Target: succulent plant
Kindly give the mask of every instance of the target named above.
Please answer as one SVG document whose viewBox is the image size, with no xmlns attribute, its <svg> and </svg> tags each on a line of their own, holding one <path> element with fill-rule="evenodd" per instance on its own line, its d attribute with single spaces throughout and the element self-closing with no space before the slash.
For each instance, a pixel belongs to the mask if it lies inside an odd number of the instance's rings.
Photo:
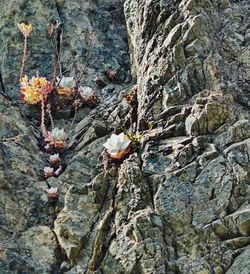
<svg viewBox="0 0 250 274">
<path fill-rule="evenodd" d="M 106 148 L 107 153 L 109 154 L 111 158 L 118 159 L 122 158 L 129 150 L 129 146 L 131 142 L 127 136 L 123 133 L 118 134 L 120 135 L 112 134 L 111 136 L 107 141 L 107 142 L 102 145 Z"/>
<path fill-rule="evenodd" d="M 49 143 L 50 146 L 54 146 L 56 148 L 63 148 L 65 145 L 67 136 L 64 130 L 65 129 L 59 129 L 56 127 L 50 132 L 49 130 L 47 133 L 47 138 L 46 136 L 45 141 Z"/>
<path fill-rule="evenodd" d="M 44 177 L 47 178 L 52 177 L 54 174 L 54 169 L 50 167 L 44 167 Z"/>
<path fill-rule="evenodd" d="M 47 193 L 49 197 L 54 199 L 58 197 L 59 193 L 58 192 L 58 188 L 56 187 L 51 187 L 48 189 L 46 189 Z"/>
<path fill-rule="evenodd" d="M 50 155 L 50 156 L 49 160 L 51 165 L 53 165 L 59 161 L 60 161 L 60 158 L 59 153 L 55 153 L 57 154 Z"/>
<path fill-rule="evenodd" d="M 58 94 L 70 96 L 68 95 L 71 95 L 74 90 L 76 83 L 74 80 L 74 77 L 68 77 L 62 76 L 61 78 L 57 77 L 57 83 L 56 83 L 58 87 L 57 86 L 57 90 Z"/>
<path fill-rule="evenodd" d="M 92 88 L 85 86 L 80 86 L 78 89 L 79 92 L 81 97 L 85 99 L 88 98 L 88 97 L 93 95 L 94 91 Z"/>
</svg>

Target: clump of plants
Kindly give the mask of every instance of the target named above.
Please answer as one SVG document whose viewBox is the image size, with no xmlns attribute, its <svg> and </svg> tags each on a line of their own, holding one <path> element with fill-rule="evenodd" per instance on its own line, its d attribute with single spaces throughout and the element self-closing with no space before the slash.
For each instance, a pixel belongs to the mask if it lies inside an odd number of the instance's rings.
<svg viewBox="0 0 250 274">
<path fill-rule="evenodd" d="M 20 91 L 22 95 L 21 98 L 25 104 L 33 106 L 40 106 L 40 111 L 41 115 L 40 122 L 40 126 L 42 138 L 43 149 L 50 154 L 49 160 L 50 166 L 44 167 L 43 174 L 45 179 L 53 176 L 56 177 L 60 175 L 65 169 L 65 164 L 62 158 L 67 142 L 67 135 L 63 127 L 60 129 L 54 126 L 54 120 L 51 114 L 55 115 L 57 110 L 62 110 L 68 105 L 73 108 L 75 112 L 72 124 L 73 125 L 77 111 L 82 106 L 96 107 L 99 103 L 95 90 L 89 87 L 77 85 L 82 75 L 77 79 L 74 77 L 67 77 L 61 74 L 57 76 L 58 67 L 60 62 L 60 48 L 58 45 L 54 45 L 54 51 L 53 72 L 52 79 L 50 80 L 40 75 L 39 71 L 37 71 L 35 76 L 29 77 L 25 74 L 25 67 L 27 59 L 28 45 L 28 39 L 32 31 L 32 24 L 21 23 L 17 25 L 24 38 L 23 56 L 20 71 Z M 56 21 L 56 23 L 49 25 L 48 30 L 50 36 L 56 44 L 59 36 L 60 41 L 62 38 L 62 31 L 60 31 L 60 22 Z M 48 195 L 55 198 L 55 190 L 48 188 Z M 48 127 L 49 121 L 51 129 L 49 131 Z M 48 121 L 46 121 L 46 117 L 50 117 Z"/>
<path fill-rule="evenodd" d="M 51 80 L 40 75 L 38 70 L 35 75 L 29 78 L 25 73 L 25 67 L 27 59 L 28 43 L 28 38 L 32 30 L 32 24 L 21 23 L 17 26 L 22 33 L 24 38 L 24 44 L 23 57 L 20 72 L 20 92 L 23 94 L 21 98 L 25 104 L 33 106 L 39 106 L 41 115 L 40 124 L 42 139 L 42 148 L 50 154 L 48 166 L 44 167 L 43 172 L 43 176 L 46 180 L 51 177 L 57 177 L 65 170 L 66 165 L 63 159 L 64 152 L 67 144 L 67 134 L 63 128 L 59 128 L 54 125 L 54 120 L 52 114 L 56 115 L 57 111 L 63 110 L 68 106 L 74 109 L 74 114 L 71 125 L 73 125 L 79 108 L 86 106 L 91 107 L 95 107 L 100 103 L 96 94 L 96 90 L 87 86 L 79 86 L 78 84 L 83 74 L 83 72 L 78 79 L 74 77 L 61 74 L 57 77 L 57 71 L 60 64 L 60 46 L 56 45 L 54 47 L 53 74 Z M 108 169 L 110 167 L 119 164 L 139 147 L 141 136 L 136 132 L 137 110 L 137 90 L 133 89 L 127 93 L 124 97 L 129 106 L 130 126 L 130 132 L 121 126 L 122 132 L 118 129 L 119 134 L 113 133 L 103 145 L 105 149 L 104 152 L 104 167 Z M 48 30 L 49 34 L 55 43 L 58 39 L 58 33 L 60 41 L 62 38 L 62 31 L 60 31 L 60 22 L 57 22 L 49 26 Z M 57 201 L 59 194 L 59 189 L 50 186 L 47 182 L 48 186 L 47 193 L 49 198 L 53 201 Z M 116 72 L 112 70 L 106 72 L 106 77 L 111 81 L 116 80 Z M 101 78 L 95 82 L 102 87 Z M 91 43 L 91 36 L 89 40 Z M 49 117 L 48 121 L 45 120 Z"/>
</svg>

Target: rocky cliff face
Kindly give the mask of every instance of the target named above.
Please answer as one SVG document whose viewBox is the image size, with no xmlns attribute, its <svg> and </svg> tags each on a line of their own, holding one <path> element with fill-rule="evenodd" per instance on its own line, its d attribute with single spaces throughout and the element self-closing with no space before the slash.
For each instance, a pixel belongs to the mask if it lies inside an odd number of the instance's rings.
<svg viewBox="0 0 250 274">
<path fill-rule="evenodd" d="M 148 274 L 153 273 L 248 274 L 250 257 L 250 209 L 249 205 L 250 157 L 249 89 L 250 69 L 249 1 L 145 0 L 64 1 L 44 1 L 2 0 L 0 14 L 0 109 L 0 269 L 0 273 L 45 273 Z M 61 67 L 66 75 L 78 76 L 87 64 L 81 84 L 96 88 L 100 103 L 95 109 L 85 108 L 78 111 L 75 126 L 69 127 L 73 117 L 71 105 L 55 116 L 57 125 L 64 126 L 69 136 L 68 145 L 64 155 L 67 167 L 59 177 L 46 179 L 48 184 L 59 188 L 60 196 L 56 204 L 49 201 L 45 190 L 47 186 L 42 174 L 43 167 L 47 165 L 49 155 L 40 149 L 39 109 L 27 107 L 19 100 L 18 77 L 22 51 L 22 37 L 15 24 L 24 21 L 32 22 L 34 29 L 29 40 L 29 60 L 26 70 L 30 76 L 38 69 L 43 76 L 51 77 L 53 48 L 46 32 L 47 25 L 56 20 L 62 21 L 63 39 L 61 45 Z M 142 137 L 140 148 L 122 163 L 107 171 L 103 169 L 101 156 L 103 144 L 113 131 L 119 129 L 121 123 L 127 128 L 140 131 Z M 131 108 L 123 96 L 132 91 L 137 93 L 137 101 Z M 94 45 L 88 50 L 88 35 L 91 31 Z M 20 140 L 9 139 L 21 134 Z M 89 52 L 92 60 L 86 62 Z M 110 77 L 111 71 L 116 77 Z"/>
</svg>

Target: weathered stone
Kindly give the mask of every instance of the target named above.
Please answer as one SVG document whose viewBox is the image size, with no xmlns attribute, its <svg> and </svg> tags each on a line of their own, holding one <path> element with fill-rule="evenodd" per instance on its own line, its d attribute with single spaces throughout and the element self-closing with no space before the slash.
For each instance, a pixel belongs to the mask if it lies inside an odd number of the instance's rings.
<svg viewBox="0 0 250 274">
<path fill-rule="evenodd" d="M 207 134 L 212 133 L 222 125 L 228 120 L 230 119 L 230 113 L 229 115 L 230 108 L 228 103 L 223 100 L 219 100 L 217 101 L 208 99 L 208 103 L 206 100 L 202 101 L 201 99 L 197 99 L 197 101 L 192 108 L 191 113 L 187 118 L 185 124 L 186 122 L 186 131 L 188 135 Z"/>
<path fill-rule="evenodd" d="M 247 249 L 234 259 L 234 261 L 231 267 L 228 269 L 226 273 L 228 274 L 232 274 L 237 273 L 245 274 L 249 273 L 249 269 L 250 251 L 248 247 Z"/>
<path fill-rule="evenodd" d="M 57 251 L 58 247 L 56 238 L 53 232 L 49 227 L 43 226 L 39 226 L 37 227 L 33 227 L 27 230 L 22 234 L 21 238 L 24 242 L 25 247 L 29 249 L 31 253 L 31 257 L 36 264 L 36 269 L 42 273 L 50 273 L 57 264 Z"/>
<path fill-rule="evenodd" d="M 249 236 L 250 232 L 250 211 L 249 207 L 247 207 L 242 209 L 241 209 L 232 214 L 227 216 L 225 219 L 225 221 L 231 232 L 232 233 L 236 234 L 240 233 L 243 236 Z"/>
<path fill-rule="evenodd" d="M 75 260 L 83 246 L 84 242 L 88 236 L 91 232 L 92 227 L 97 220 L 98 215 L 97 214 L 101 207 L 104 201 L 107 185 L 103 184 L 104 185 L 99 185 L 96 191 L 91 189 L 91 185 L 86 185 L 81 188 L 74 186 L 71 187 L 66 194 L 65 199 L 65 205 L 61 212 L 59 213 L 55 222 L 55 232 L 58 238 L 59 243 L 66 252 L 68 257 L 71 261 Z"/>
<path fill-rule="evenodd" d="M 0 112 L 0 273 L 85 273 L 89 274 L 196 273 L 203 274 L 218 273 L 248 273 L 249 251 L 249 168 L 250 164 L 249 81 L 249 21 L 245 11 L 249 9 L 249 1 L 145 0 L 62 1 L 5 1 L 1 2 L 0 19 Z M 84 106 L 77 110 L 73 125 L 74 107 L 69 100 L 61 110 L 52 113 L 55 125 L 60 128 L 64 127 L 68 136 L 67 145 L 61 153 L 63 169 L 59 177 L 43 178 L 43 168 L 49 165 L 49 154 L 44 151 L 40 130 L 40 106 L 28 106 L 19 100 L 18 79 L 23 39 L 15 24 L 25 20 L 33 24 L 33 30 L 28 40 L 28 59 L 25 71 L 31 77 L 39 68 L 40 74 L 52 79 L 53 47 L 46 30 L 48 23 L 55 23 L 56 19 L 62 21 L 63 40 L 56 36 L 57 46 L 61 46 L 60 59 L 60 68 L 66 76 L 79 77 L 84 68 L 85 72 L 77 85 L 85 85 L 94 89 L 100 102 L 98 106 Z M 118 164 L 106 159 L 103 144 L 112 133 L 137 131 L 142 137 L 139 147 Z M 50 187 L 57 187 L 59 196 L 55 199 L 49 198 L 46 189 Z M 52 129 L 47 116 L 47 128 Z M 91 32 L 94 43 L 89 44 Z M 21 133 L 21 140 L 13 138 Z"/>
</svg>

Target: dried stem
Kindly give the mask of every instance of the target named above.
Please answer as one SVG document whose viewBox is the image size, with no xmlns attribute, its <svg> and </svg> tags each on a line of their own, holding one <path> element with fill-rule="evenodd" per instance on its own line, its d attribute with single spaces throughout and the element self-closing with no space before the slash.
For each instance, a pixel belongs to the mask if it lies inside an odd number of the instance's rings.
<svg viewBox="0 0 250 274">
<path fill-rule="evenodd" d="M 120 121 L 117 121 L 118 124 L 125 134 L 127 134 L 127 131 Z M 116 121 L 116 117 L 113 116 L 111 112 L 110 115 L 114 120 L 114 123 Z M 118 117 L 120 120 L 119 116 Z"/>
<path fill-rule="evenodd" d="M 53 66 L 53 77 L 52 84 L 54 87 L 56 80 L 57 70 L 58 60 L 58 56 L 57 54 L 54 58 L 55 60 Z"/>
<path fill-rule="evenodd" d="M 130 106 L 129 115 L 131 130 L 131 132 L 134 132 L 134 130 L 133 123 L 134 125 L 133 118 L 133 108 L 134 107 Z"/>
<path fill-rule="evenodd" d="M 62 37 L 63 31 L 61 31 L 59 35 L 59 41 L 57 46 L 55 46 L 54 60 L 53 69 L 53 76 L 52 85 L 54 86 L 56 81 L 57 71 L 58 65 L 60 65 L 60 53 L 61 49 Z"/>
<path fill-rule="evenodd" d="M 61 72 L 60 61 L 60 56 L 62 40 L 63 31 L 60 26 L 61 26 L 61 22 L 57 20 L 55 20 L 57 21 L 53 24 L 48 25 L 48 32 L 51 38 L 52 45 L 54 49 L 53 62 L 53 76 L 52 85 L 55 89 L 56 88 L 55 85 L 57 73 L 58 65 Z"/>
<path fill-rule="evenodd" d="M 28 36 L 24 36 L 24 42 L 23 57 L 22 62 L 20 70 L 20 81 L 22 80 L 24 72 L 24 70 L 27 58 L 27 47 L 28 41 L 27 43 L 28 39 L 27 40 Z"/>
<path fill-rule="evenodd" d="M 77 80 L 76 78 L 76 83 L 79 83 L 83 76 L 86 72 L 87 66 L 89 65 L 90 61 L 90 59 L 94 59 L 93 58 L 91 55 L 91 50 L 93 39 L 93 33 L 88 31 L 87 32 L 87 39 L 86 37 L 87 43 L 87 47 L 86 51 L 87 50 L 85 58 L 85 63 L 83 67 L 81 69 L 81 73 Z M 93 63 L 93 60 L 92 61 Z"/>
<path fill-rule="evenodd" d="M 5 138 L 0 138 L 0 143 L 3 142 L 19 142 L 24 135 L 25 134 L 20 134 L 18 135 L 13 137 Z"/>
<path fill-rule="evenodd" d="M 75 121 L 78 108 L 76 105 L 74 115 L 71 125 L 72 128 L 73 126 Z"/>
</svg>

